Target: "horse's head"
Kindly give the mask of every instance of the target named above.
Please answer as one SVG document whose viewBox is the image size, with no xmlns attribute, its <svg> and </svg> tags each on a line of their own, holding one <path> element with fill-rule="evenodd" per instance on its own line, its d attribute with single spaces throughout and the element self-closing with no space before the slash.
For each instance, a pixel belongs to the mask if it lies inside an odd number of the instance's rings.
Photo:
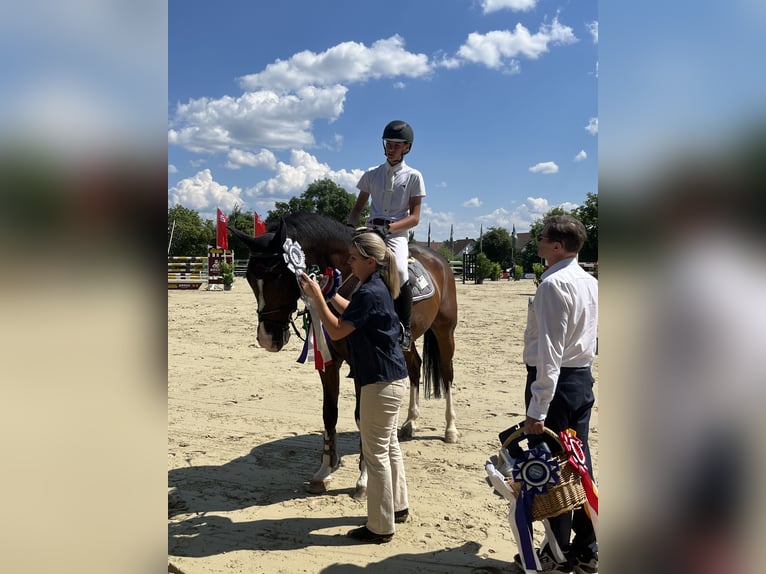
<svg viewBox="0 0 766 574">
<path fill-rule="evenodd" d="M 266 233 L 257 237 L 252 237 L 232 227 L 228 228 L 250 248 L 250 256 L 246 276 L 247 280 L 253 291 L 257 302 L 258 320 L 257 341 L 266 351 L 279 352 L 289 340 L 292 315 L 296 310 L 300 292 L 295 275 L 288 268 L 283 257 L 283 244 L 287 236 L 283 222 L 275 232 Z"/>
</svg>

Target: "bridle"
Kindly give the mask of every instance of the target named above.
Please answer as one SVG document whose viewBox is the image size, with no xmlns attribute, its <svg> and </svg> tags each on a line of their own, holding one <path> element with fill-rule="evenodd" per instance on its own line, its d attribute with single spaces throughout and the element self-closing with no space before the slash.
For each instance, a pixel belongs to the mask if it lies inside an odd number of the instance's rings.
<svg viewBox="0 0 766 574">
<path fill-rule="evenodd" d="M 281 253 L 265 253 L 251 254 L 251 259 L 260 260 L 254 265 L 252 270 L 249 268 L 247 272 L 257 279 L 263 279 L 267 276 L 271 276 L 275 279 L 279 279 L 286 275 L 292 275 L 292 273 L 288 268 Z M 293 330 L 300 340 L 305 341 L 295 323 L 295 319 L 300 318 L 308 312 L 305 309 L 298 312 L 294 319 L 293 315 L 297 310 L 297 302 L 293 305 L 284 305 L 267 311 L 263 311 L 259 308 L 257 312 L 258 321 L 266 323 L 275 323 L 280 325 L 284 325 L 283 329 L 287 329 L 288 324 L 292 326 Z M 275 314 L 284 314 L 285 320 L 274 320 L 266 317 Z"/>
</svg>

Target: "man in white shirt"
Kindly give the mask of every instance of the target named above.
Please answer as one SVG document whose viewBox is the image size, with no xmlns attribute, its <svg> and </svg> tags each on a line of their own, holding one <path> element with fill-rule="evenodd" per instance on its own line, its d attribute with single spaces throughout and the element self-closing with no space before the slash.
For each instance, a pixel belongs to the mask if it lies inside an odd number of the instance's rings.
<svg viewBox="0 0 766 574">
<path fill-rule="evenodd" d="M 538 255 L 546 260 L 548 267 L 543 274 L 534 298 L 530 301 L 525 335 L 524 358 L 528 371 L 525 391 L 526 417 L 524 429 L 527 435 L 541 435 L 545 427 L 558 433 L 571 427 L 582 441 L 589 471 L 593 475 L 588 440 L 589 423 L 594 400 L 591 368 L 596 352 L 598 312 L 598 281 L 579 266 L 577 256 L 587 237 L 586 230 L 580 221 L 570 215 L 558 215 L 546 218 L 542 232 L 537 238 Z M 574 572 L 578 574 L 593 574 L 597 572 L 597 547 L 593 526 L 583 509 L 548 519 L 558 542 L 567 559 L 566 563 L 555 563 L 548 549 L 544 549 L 540 554 L 544 572 Z M 540 441 L 531 436 L 530 444 Z M 571 531 L 576 534 L 570 544 Z"/>
<path fill-rule="evenodd" d="M 387 161 L 378 167 L 368 170 L 361 178 L 357 185 L 359 192 L 356 202 L 348 217 L 348 223 L 354 226 L 358 224 L 364 206 L 371 200 L 371 215 L 366 225 L 382 230 L 386 244 L 394 254 L 400 281 L 400 296 L 393 302 L 402 327 L 400 346 L 407 351 L 411 345 L 412 288 L 408 280 L 409 237 L 408 231 L 419 224 L 422 198 L 426 195 L 422 173 L 405 163 L 404 156 L 411 150 L 414 139 L 413 129 L 406 121 L 394 120 L 387 124 L 383 132 L 383 148 Z"/>
</svg>

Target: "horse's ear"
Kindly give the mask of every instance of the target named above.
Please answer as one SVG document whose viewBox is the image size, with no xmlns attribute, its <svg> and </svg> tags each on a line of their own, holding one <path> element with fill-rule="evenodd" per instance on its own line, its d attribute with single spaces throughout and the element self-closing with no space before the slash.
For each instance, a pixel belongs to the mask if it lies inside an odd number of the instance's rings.
<svg viewBox="0 0 766 574">
<path fill-rule="evenodd" d="M 280 217 L 280 222 L 278 227 L 275 231 L 272 239 L 270 243 L 270 251 L 277 252 L 282 252 L 284 243 L 287 238 L 287 226 L 285 223 L 284 218 Z"/>
<path fill-rule="evenodd" d="M 251 252 L 258 252 L 262 250 L 263 240 L 259 241 L 258 238 L 249 235 L 231 226 L 226 227 L 237 237 L 250 248 Z"/>
</svg>

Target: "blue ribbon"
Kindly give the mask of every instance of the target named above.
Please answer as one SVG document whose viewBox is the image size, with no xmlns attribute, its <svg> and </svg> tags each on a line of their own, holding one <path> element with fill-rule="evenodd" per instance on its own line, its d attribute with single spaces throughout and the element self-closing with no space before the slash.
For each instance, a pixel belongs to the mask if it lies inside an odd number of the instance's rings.
<svg viewBox="0 0 766 574">
<path fill-rule="evenodd" d="M 527 451 L 520 457 L 516 459 L 512 472 L 513 480 L 521 484 L 514 515 L 516 526 L 519 536 L 517 542 L 525 568 L 536 570 L 539 565 L 532 540 L 532 509 L 536 494 L 547 492 L 548 486 L 557 484 L 560 479 L 558 462 L 548 451 L 536 448 Z"/>
</svg>

